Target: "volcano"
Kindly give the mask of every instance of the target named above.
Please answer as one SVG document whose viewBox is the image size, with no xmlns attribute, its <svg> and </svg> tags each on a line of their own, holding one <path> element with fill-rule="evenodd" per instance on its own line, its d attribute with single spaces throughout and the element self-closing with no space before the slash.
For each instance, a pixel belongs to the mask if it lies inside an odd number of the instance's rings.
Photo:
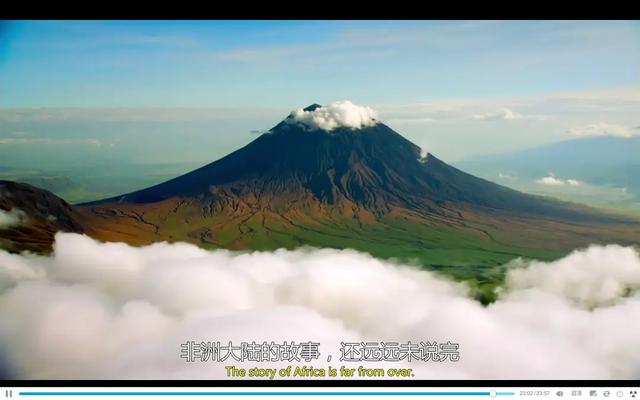
<svg viewBox="0 0 640 400">
<path fill-rule="evenodd" d="M 445 163 L 428 152 L 423 158 L 420 148 L 384 124 L 374 120 L 371 125 L 358 127 L 340 126 L 329 131 L 297 121 L 293 114 L 243 148 L 225 157 L 179 177 L 143 190 L 88 204 L 150 204 L 175 199 L 193 199 L 208 204 L 207 209 L 221 211 L 241 200 L 254 209 L 267 210 L 277 205 L 279 209 L 331 206 L 351 207 L 364 210 L 379 218 L 398 208 L 427 215 L 456 215 L 455 208 L 464 207 L 558 218 L 611 221 L 611 217 L 571 207 L 567 204 L 521 193 L 465 173 Z M 301 111 L 312 114 L 322 107 L 316 103 Z"/>
<path fill-rule="evenodd" d="M 519 256 L 549 259 L 563 255 L 573 249 L 595 243 L 637 244 L 640 240 L 640 225 L 638 221 L 575 204 L 525 194 L 473 176 L 450 166 L 431 154 L 423 154 L 420 148 L 377 119 L 369 109 L 343 102 L 322 106 L 316 104 L 292 112 L 288 117 L 244 147 L 220 159 L 193 171 L 152 187 L 115 197 L 73 207 L 74 221 L 81 220 L 81 231 L 103 241 L 122 241 L 139 246 L 160 241 L 188 241 L 204 247 L 243 250 L 268 250 L 306 246 L 358 249 L 377 256 L 416 259 L 423 264 L 456 274 L 460 271 L 479 273 Z"/>
</svg>

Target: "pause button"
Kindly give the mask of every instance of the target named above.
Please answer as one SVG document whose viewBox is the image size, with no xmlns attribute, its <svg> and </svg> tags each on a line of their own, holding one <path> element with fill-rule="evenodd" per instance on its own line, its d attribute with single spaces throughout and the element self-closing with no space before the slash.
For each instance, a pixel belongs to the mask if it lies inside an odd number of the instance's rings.
<svg viewBox="0 0 640 400">
<path fill-rule="evenodd" d="M 11 389 L 6 389 L 4 394 L 5 396 L 5 398 L 12 398 L 13 393 Z"/>
</svg>

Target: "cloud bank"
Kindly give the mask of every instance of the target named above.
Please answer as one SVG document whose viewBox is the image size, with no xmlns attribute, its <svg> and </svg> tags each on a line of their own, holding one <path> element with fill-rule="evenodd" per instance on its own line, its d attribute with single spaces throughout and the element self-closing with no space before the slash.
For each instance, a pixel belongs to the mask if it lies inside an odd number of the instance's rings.
<svg viewBox="0 0 640 400">
<path fill-rule="evenodd" d="M 565 185 L 574 186 L 580 186 L 581 184 L 579 180 L 573 179 L 563 179 L 555 177 L 552 173 L 549 176 L 543 177 L 537 180 L 536 182 L 543 185 L 554 186 L 561 186 Z"/>
<path fill-rule="evenodd" d="M 508 108 L 501 108 L 496 111 L 479 114 L 475 114 L 471 116 L 471 119 L 485 121 L 508 120 L 523 120 L 527 119 L 544 120 L 547 118 L 541 115 L 525 115 L 521 113 L 512 110 Z"/>
<path fill-rule="evenodd" d="M 610 136 L 628 138 L 634 136 L 634 132 L 632 132 L 638 128 L 631 128 L 623 125 L 604 123 L 599 123 L 573 128 L 568 130 L 567 133 L 576 136 Z"/>
<path fill-rule="evenodd" d="M 465 286 L 412 267 L 385 262 L 355 251 L 326 249 L 244 253 L 204 250 L 192 245 L 160 243 L 138 249 L 121 243 L 99 243 L 82 235 L 58 233 L 52 257 L 0 253 L 0 359 L 5 359 L 13 376 L 25 378 L 190 379 L 225 378 L 224 363 L 187 363 L 179 357 L 180 344 L 190 340 L 234 341 L 319 341 L 321 353 L 339 359 L 339 341 L 430 340 L 459 342 L 461 359 L 458 363 L 405 363 L 421 379 L 559 379 L 640 379 L 640 320 L 631 316 L 640 315 L 640 257 L 635 250 L 618 246 L 592 247 L 551 263 L 513 261 L 498 302 L 486 307 L 471 299 Z M 403 366 L 398 363 L 385 363 L 382 367 Z"/>
<path fill-rule="evenodd" d="M 369 107 L 354 104 L 350 101 L 346 100 L 335 102 L 319 107 L 312 111 L 306 111 L 302 108 L 294 110 L 291 114 L 291 120 L 297 122 L 301 123 L 314 130 L 320 129 L 328 131 L 343 127 L 344 128 L 359 129 L 365 127 L 372 126 L 376 124 L 377 113 Z"/>
</svg>

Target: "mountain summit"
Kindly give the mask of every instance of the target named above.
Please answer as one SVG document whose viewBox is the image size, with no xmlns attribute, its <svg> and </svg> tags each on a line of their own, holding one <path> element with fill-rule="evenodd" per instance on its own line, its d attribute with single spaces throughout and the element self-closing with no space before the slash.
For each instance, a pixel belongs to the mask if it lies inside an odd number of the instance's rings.
<svg viewBox="0 0 640 400">
<path fill-rule="evenodd" d="M 373 126 L 377 124 L 377 113 L 369 107 L 356 105 L 349 101 L 337 101 L 324 106 L 313 104 L 305 108 L 294 110 L 284 122 L 301 124 L 310 130 L 320 130 L 331 131 L 337 128 L 348 128 L 357 129 L 369 126 Z"/>
</svg>

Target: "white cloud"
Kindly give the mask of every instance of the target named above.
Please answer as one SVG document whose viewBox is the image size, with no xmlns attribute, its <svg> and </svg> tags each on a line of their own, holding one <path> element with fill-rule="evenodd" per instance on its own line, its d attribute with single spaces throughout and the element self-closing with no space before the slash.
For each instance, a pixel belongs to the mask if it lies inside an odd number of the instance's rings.
<svg viewBox="0 0 640 400">
<path fill-rule="evenodd" d="M 552 186 L 561 186 L 565 185 L 574 186 L 580 186 L 581 182 L 575 179 L 563 179 L 555 177 L 552 173 L 549 176 L 543 177 L 535 181 L 540 184 Z"/>
<path fill-rule="evenodd" d="M 563 180 L 556 178 L 552 176 L 548 176 L 546 177 L 540 178 L 540 179 L 536 181 L 541 184 L 548 185 L 564 185 L 565 182 Z"/>
<path fill-rule="evenodd" d="M 529 290 L 539 291 L 561 297 L 572 301 L 584 308 L 594 308 L 614 305 L 632 289 L 640 288 L 640 260 L 637 252 L 631 247 L 626 248 L 618 245 L 594 246 L 582 251 L 576 251 L 564 258 L 550 263 L 536 261 L 528 262 L 517 260 L 513 262 L 513 267 L 521 264 L 521 268 L 510 270 L 507 276 L 507 287 L 514 292 Z M 604 265 L 610 266 L 605 270 Z"/>
<path fill-rule="evenodd" d="M 515 176 L 508 174 L 502 173 L 500 170 L 498 173 L 498 177 L 499 179 L 508 180 L 516 180 L 519 179 Z"/>
<path fill-rule="evenodd" d="M 514 111 L 508 108 L 502 108 L 495 111 L 479 114 L 475 114 L 471 116 L 471 119 L 478 120 L 486 121 L 503 120 L 523 120 L 528 119 L 541 120 L 545 120 L 547 117 L 540 115 L 527 115 L 520 113 Z"/>
<path fill-rule="evenodd" d="M 188 340 L 253 341 L 315 340 L 321 342 L 321 352 L 337 359 L 340 340 L 450 340 L 460 344 L 460 363 L 410 363 L 417 378 L 498 379 L 638 379 L 640 375 L 640 320 L 631 316 L 640 314 L 640 256 L 633 249 L 616 246 L 592 247 L 552 263 L 513 261 L 499 301 L 485 308 L 469 297 L 466 287 L 412 267 L 382 261 L 354 251 L 300 249 L 293 251 L 241 253 L 222 250 L 207 251 L 188 244 L 159 244 L 138 248 L 116 243 L 100 243 L 76 234 L 57 234 L 53 257 L 0 253 L 0 349 L 15 375 L 24 378 L 197 379 L 224 378 L 224 363 L 185 363 L 179 356 L 179 344 Z"/>
<path fill-rule="evenodd" d="M 312 129 L 320 129 L 328 131 L 342 127 L 357 129 L 365 127 L 372 126 L 376 124 L 377 113 L 369 107 L 354 104 L 350 101 L 346 100 L 329 103 L 329 104 L 319 107 L 312 111 L 306 111 L 302 108 L 295 110 L 291 113 L 291 120 L 302 123 Z"/>
<path fill-rule="evenodd" d="M 628 138 L 634 136 L 633 128 L 622 125 L 605 123 L 597 123 L 595 124 L 572 128 L 567 131 L 567 133 L 576 136 L 610 136 Z"/>
<path fill-rule="evenodd" d="M 432 99 L 428 101 L 401 104 L 397 103 L 376 104 L 375 108 L 379 110 L 381 116 L 385 121 L 404 122 L 445 122 L 454 123 L 472 120 L 536 120 L 555 125 L 555 130 L 566 130 L 566 126 L 587 126 L 594 117 L 605 120 L 610 119 L 618 120 L 621 126 L 637 126 L 636 114 L 640 103 L 640 85 L 605 90 L 581 92 L 551 93 L 541 96 L 502 98 L 469 98 L 462 100 L 444 100 Z M 564 123 L 564 128 L 559 126 Z"/>
<path fill-rule="evenodd" d="M 15 226 L 21 225 L 27 221 L 27 217 L 25 212 L 17 208 L 13 208 L 9 211 L 0 209 L 0 229 L 3 229 Z"/>
</svg>

